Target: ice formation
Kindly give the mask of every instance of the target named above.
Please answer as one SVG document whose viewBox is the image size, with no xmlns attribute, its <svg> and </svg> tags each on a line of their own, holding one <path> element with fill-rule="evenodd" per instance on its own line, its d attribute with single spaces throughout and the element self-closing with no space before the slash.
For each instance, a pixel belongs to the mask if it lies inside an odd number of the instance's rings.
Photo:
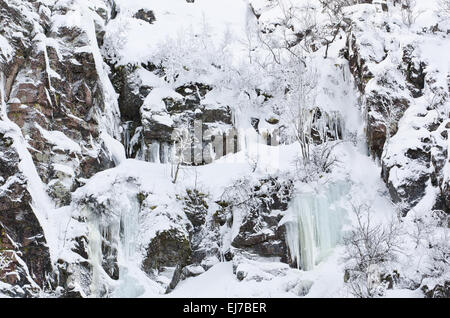
<svg viewBox="0 0 450 318">
<path fill-rule="evenodd" d="M 297 267 L 305 270 L 309 270 L 313 269 L 315 265 L 327 256 L 341 239 L 341 231 L 346 215 L 346 211 L 339 203 L 340 199 L 348 193 L 350 186 L 344 182 L 329 185 L 318 193 L 301 193 L 297 194 L 291 203 L 285 223 L 287 231 L 287 242 L 289 247 L 291 258 L 297 262 Z"/>
</svg>

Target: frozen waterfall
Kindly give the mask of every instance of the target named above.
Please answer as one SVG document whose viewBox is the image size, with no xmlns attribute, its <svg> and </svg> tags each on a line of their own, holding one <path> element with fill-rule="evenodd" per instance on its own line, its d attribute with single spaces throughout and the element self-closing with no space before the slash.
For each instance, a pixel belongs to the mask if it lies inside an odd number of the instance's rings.
<svg viewBox="0 0 450 318">
<path fill-rule="evenodd" d="M 4 74 L 2 73 L 0 73 L 0 102 L 1 100 L 0 109 L 0 119 L 5 120 L 7 119 L 7 108 L 5 92 L 5 85 Z"/>
<path fill-rule="evenodd" d="M 139 297 L 145 293 L 145 288 L 142 284 L 143 280 L 139 277 L 142 272 L 138 264 L 140 263 L 137 257 L 137 235 L 139 231 L 139 221 L 138 217 L 139 213 L 139 204 L 134 200 L 130 200 L 130 206 L 129 210 L 121 210 L 120 221 L 119 239 L 117 260 L 119 269 L 119 274 L 118 285 L 112 294 L 112 297 Z"/>
<path fill-rule="evenodd" d="M 283 221 L 286 227 L 287 234 L 286 239 L 290 251 L 291 259 L 297 261 L 297 267 L 306 270 L 311 270 L 317 264 L 327 256 L 341 239 L 341 230 L 346 214 L 346 210 L 339 205 L 340 198 L 344 196 L 348 193 L 350 187 L 347 183 L 343 182 L 329 185 L 318 193 L 299 193 L 292 201 L 286 217 Z"/>
<path fill-rule="evenodd" d="M 92 297 L 142 297 L 159 293 L 161 288 L 144 273 L 140 267 L 142 261 L 139 251 L 138 237 L 140 229 L 139 219 L 140 205 L 133 191 L 129 192 L 122 188 L 111 196 L 111 200 L 107 205 L 107 209 L 101 213 L 88 209 L 89 242 L 88 249 L 89 257 L 92 264 L 93 272 L 90 288 Z"/>
</svg>

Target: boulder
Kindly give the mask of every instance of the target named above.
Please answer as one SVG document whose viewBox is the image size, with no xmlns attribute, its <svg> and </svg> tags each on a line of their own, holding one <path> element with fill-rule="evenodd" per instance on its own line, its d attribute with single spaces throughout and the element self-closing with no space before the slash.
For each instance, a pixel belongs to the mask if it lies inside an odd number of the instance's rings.
<svg viewBox="0 0 450 318">
<path fill-rule="evenodd" d="M 134 15 L 135 18 L 138 19 L 142 20 L 151 24 L 156 21 L 156 18 L 153 11 L 151 10 L 139 9 Z"/>
<path fill-rule="evenodd" d="M 152 274 L 154 269 L 161 270 L 165 267 L 174 267 L 178 265 L 182 267 L 188 264 L 191 256 L 191 248 L 189 239 L 185 234 L 175 229 L 171 229 L 163 231 L 159 231 L 146 248 L 146 255 L 142 265 L 143 270 L 148 274 Z"/>
</svg>

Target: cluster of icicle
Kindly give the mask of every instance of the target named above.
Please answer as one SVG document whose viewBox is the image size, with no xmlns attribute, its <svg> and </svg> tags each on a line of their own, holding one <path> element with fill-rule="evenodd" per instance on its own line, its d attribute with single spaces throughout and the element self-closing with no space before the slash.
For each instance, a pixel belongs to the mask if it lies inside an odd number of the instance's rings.
<svg viewBox="0 0 450 318">
<path fill-rule="evenodd" d="M 140 268 L 137 256 L 138 251 L 137 236 L 139 232 L 139 205 L 134 198 L 126 199 L 122 197 L 122 205 L 115 202 L 109 206 L 110 212 L 106 215 L 102 215 L 88 209 L 84 211 L 88 216 L 89 238 L 88 251 L 90 260 L 93 268 L 91 286 L 90 284 L 91 297 L 137 297 L 142 295 L 145 291 L 145 284 L 148 280 Z M 118 280 L 112 280 L 103 267 L 104 260 L 114 256 L 116 254 L 119 273 Z M 111 250 L 107 252 L 102 248 L 105 242 L 111 243 Z M 112 250 L 115 249 L 116 253 Z"/>
<path fill-rule="evenodd" d="M 287 234 L 287 242 L 292 260 L 296 261 L 297 267 L 306 270 L 311 270 L 317 264 L 327 256 L 341 239 L 341 230 L 346 212 L 339 204 L 340 198 L 346 194 L 349 189 L 349 185 L 345 183 L 335 183 L 330 185 L 319 193 L 303 193 L 296 195 L 290 205 L 289 213 L 285 223 Z"/>
</svg>

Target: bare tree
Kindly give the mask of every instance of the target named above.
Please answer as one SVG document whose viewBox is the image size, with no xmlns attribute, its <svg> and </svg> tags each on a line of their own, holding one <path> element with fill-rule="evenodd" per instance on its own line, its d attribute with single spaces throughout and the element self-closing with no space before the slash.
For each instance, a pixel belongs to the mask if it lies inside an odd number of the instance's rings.
<svg viewBox="0 0 450 318">
<path fill-rule="evenodd" d="M 195 142 L 197 141 L 195 136 L 190 132 L 190 128 L 188 123 L 185 123 L 179 127 L 175 129 L 172 135 L 173 145 L 172 170 L 171 171 L 172 179 L 172 183 L 176 183 L 179 174 L 180 166 L 188 164 L 192 164 L 192 149 Z"/>
<path fill-rule="evenodd" d="M 307 3 L 300 7 L 295 6 L 291 3 L 288 5 L 281 1 L 277 1 L 277 5 L 282 15 L 276 26 L 265 26 L 256 32 L 258 40 L 266 50 L 267 49 L 276 64 L 282 65 L 286 62 L 294 58 L 296 62 L 301 64 L 306 67 L 304 53 L 313 51 L 317 46 L 314 45 L 318 38 L 319 27 L 317 21 L 317 8 L 309 3 Z"/>
<path fill-rule="evenodd" d="M 374 223 L 371 216 L 371 207 L 365 204 L 357 205 L 352 205 L 352 209 L 356 217 L 356 224 L 354 227 L 344 239 L 345 249 L 344 259 L 347 263 L 346 276 L 347 283 L 350 287 L 351 292 L 357 297 L 365 298 L 376 296 L 384 286 L 380 285 L 379 273 L 382 271 L 385 264 L 396 259 L 396 255 L 400 250 L 400 224 L 397 220 L 393 219 L 387 225 L 377 224 Z"/>
<path fill-rule="evenodd" d="M 416 4 L 416 0 L 402 0 L 401 5 L 401 10 L 402 20 L 404 24 L 408 27 L 411 27 L 415 22 L 418 17 L 422 12 L 418 11 L 415 10 Z"/>
<path fill-rule="evenodd" d="M 319 168 L 321 172 L 329 172 L 333 166 L 337 164 L 339 161 L 333 153 L 333 149 L 342 142 L 336 142 L 332 143 L 327 141 L 323 143 L 316 146 L 314 151 L 312 152 L 311 161 L 315 166 Z"/>
<path fill-rule="evenodd" d="M 432 260 L 431 264 L 430 272 L 429 276 L 436 277 L 444 277 L 444 278 L 450 274 L 450 238 L 448 232 L 449 231 L 445 231 L 435 239 L 434 242 L 429 242 L 430 249 L 429 254 Z"/>
<path fill-rule="evenodd" d="M 312 66 L 306 68 L 301 65 L 296 64 L 291 67 L 290 72 L 283 72 L 287 82 L 284 103 L 284 107 L 288 122 L 296 140 L 299 143 L 302 157 L 305 162 L 309 162 L 310 156 L 310 146 L 312 142 L 311 131 L 313 121 L 315 105 L 317 82 L 318 75 L 316 69 Z"/>
<path fill-rule="evenodd" d="M 334 148 L 343 141 L 332 142 L 330 141 L 326 141 L 311 148 L 310 155 L 310 159 L 307 163 L 301 158 L 297 158 L 294 163 L 295 163 L 297 175 L 300 181 L 305 182 L 311 182 L 320 178 L 323 178 L 325 174 L 330 172 L 333 168 L 333 167 L 339 163 L 339 161 L 333 153 Z"/>
<path fill-rule="evenodd" d="M 235 181 L 233 185 L 226 187 L 223 192 L 220 199 L 221 201 L 230 202 L 233 207 L 238 207 L 243 209 L 247 212 L 254 208 L 258 206 L 258 202 L 257 198 L 253 194 L 254 184 L 251 179 L 244 177 Z"/>
<path fill-rule="evenodd" d="M 312 134 L 318 132 L 317 125 L 319 117 L 323 117 L 316 104 L 318 73 L 314 63 L 307 63 L 305 54 L 316 50 L 320 44 L 319 40 L 326 42 L 327 46 L 335 40 L 338 35 L 343 18 L 342 7 L 353 4 L 354 0 L 334 0 L 334 5 L 328 4 L 327 9 L 329 13 L 331 27 L 320 28 L 317 17 L 321 8 L 316 1 L 307 1 L 299 5 L 293 2 L 275 1 L 274 3 L 282 14 L 276 25 L 260 25 L 260 29 L 255 29 L 257 38 L 263 50 L 267 50 L 267 58 L 261 63 L 251 54 L 254 45 L 250 32 L 250 26 L 255 27 L 255 24 L 248 24 L 247 37 L 250 59 L 259 65 L 268 76 L 272 77 L 276 87 L 272 88 L 277 101 L 271 101 L 288 125 L 288 139 L 291 138 L 298 142 L 300 147 L 300 156 L 305 164 L 309 164 L 313 139 Z M 321 169 L 326 171 L 332 165 L 326 161 L 331 159 L 331 152 L 327 151 L 328 147 L 322 147 L 315 158 L 321 160 L 328 156 L 326 160 L 317 166 L 330 164 L 330 166 Z M 326 141 L 327 132 L 323 137 L 322 142 Z M 272 60 L 268 65 L 267 60 Z"/>
<path fill-rule="evenodd" d="M 431 236 L 433 233 L 433 223 L 428 220 L 424 217 L 418 216 L 414 209 L 408 213 L 411 214 L 415 214 L 412 221 L 413 225 L 408 232 L 408 236 L 412 238 L 415 243 L 415 248 L 418 248 L 423 241 L 425 244 L 429 241 Z"/>
<path fill-rule="evenodd" d="M 325 43 L 326 47 L 324 57 L 326 60 L 328 53 L 329 45 L 333 43 L 339 34 L 339 31 L 347 24 L 344 18 L 344 14 L 343 9 L 344 7 L 352 5 L 356 3 L 354 0 L 319 0 L 328 16 L 328 26 L 325 28 L 321 28 L 321 32 L 320 37 Z"/>
</svg>

